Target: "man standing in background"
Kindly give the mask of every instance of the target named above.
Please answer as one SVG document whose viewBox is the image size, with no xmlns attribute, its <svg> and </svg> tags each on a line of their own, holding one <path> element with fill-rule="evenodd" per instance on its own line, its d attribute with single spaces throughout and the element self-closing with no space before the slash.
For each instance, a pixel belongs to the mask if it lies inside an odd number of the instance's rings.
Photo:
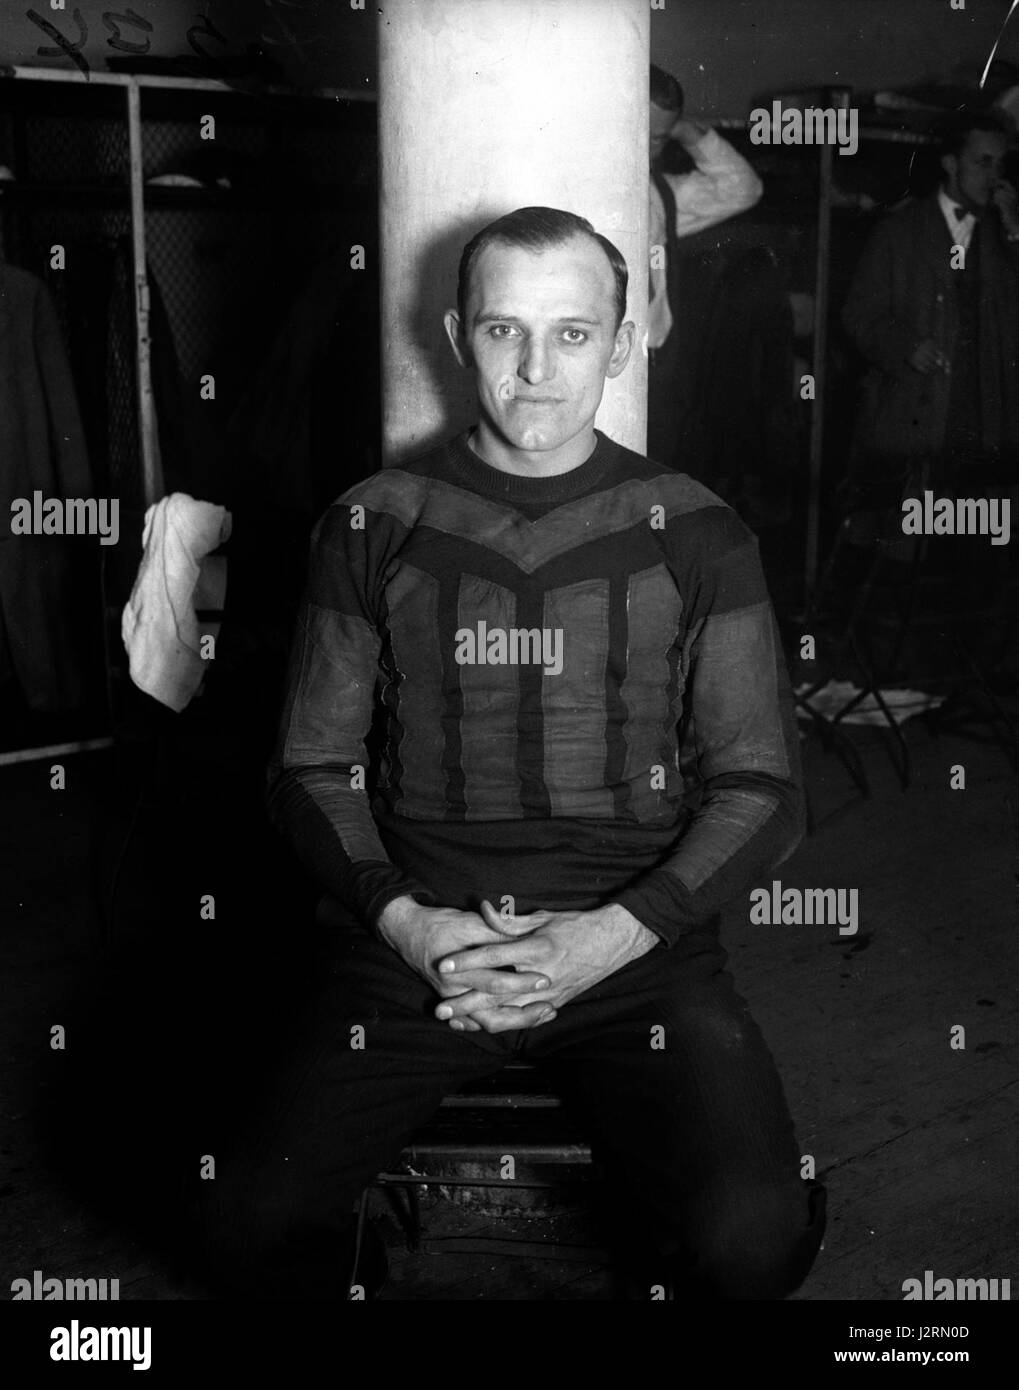
<svg viewBox="0 0 1019 1390">
<path fill-rule="evenodd" d="M 848 492 L 850 506 L 888 516 L 893 532 L 899 528 L 898 507 L 903 496 L 921 497 L 927 488 L 937 495 L 1016 498 L 1019 481 L 1019 198 L 1002 173 L 1010 138 L 992 112 L 957 116 L 941 145 L 941 187 L 926 197 L 914 199 L 877 225 L 858 263 L 843 311 L 843 324 L 869 367 L 862 384 Z M 1007 586 L 1011 559 L 978 536 L 931 549 L 930 564 L 950 585 L 968 646 L 993 675 L 1014 686 L 1017 657 Z M 986 621 L 973 625 L 972 614 L 995 608 L 1003 622 L 1001 634 Z"/>
<path fill-rule="evenodd" d="M 649 359 L 647 456 L 697 476 L 699 472 L 695 410 L 695 385 L 699 346 L 695 325 L 684 322 L 678 240 L 708 228 L 752 207 L 760 199 L 764 187 L 748 162 L 713 129 L 683 116 L 684 92 L 674 77 L 654 65 L 650 66 L 649 157 L 649 240 L 652 251 L 649 263 L 648 349 Z M 680 175 L 664 172 L 663 157 L 671 140 L 685 148 L 696 168 Z"/>
<path fill-rule="evenodd" d="M 1001 175 L 1009 138 L 994 116 L 981 114 L 956 120 L 941 149 L 942 182 L 937 191 L 906 206 L 880 223 L 864 250 L 846 300 L 842 321 L 870 369 L 864 383 L 857 437 L 858 469 L 874 479 L 888 503 L 897 502 L 906 483 L 970 493 L 974 486 L 1013 479 L 1019 457 L 1019 208 L 1015 191 Z"/>
</svg>

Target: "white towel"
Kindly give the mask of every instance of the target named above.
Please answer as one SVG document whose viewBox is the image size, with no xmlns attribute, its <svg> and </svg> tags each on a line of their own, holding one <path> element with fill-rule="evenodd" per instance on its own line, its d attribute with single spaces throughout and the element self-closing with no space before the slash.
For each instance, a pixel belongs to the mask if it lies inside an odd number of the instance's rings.
<svg viewBox="0 0 1019 1390">
<path fill-rule="evenodd" d="M 209 663 L 201 655 L 201 636 L 214 628 L 210 623 L 198 624 L 195 607 L 222 609 L 226 591 L 226 559 L 208 555 L 230 536 L 233 518 L 223 506 L 200 501 L 182 493 L 172 493 L 146 510 L 143 535 L 144 552 L 132 592 L 122 616 L 122 637 L 128 654 L 131 679 L 140 689 L 177 712 L 183 711 L 200 687 Z"/>
</svg>

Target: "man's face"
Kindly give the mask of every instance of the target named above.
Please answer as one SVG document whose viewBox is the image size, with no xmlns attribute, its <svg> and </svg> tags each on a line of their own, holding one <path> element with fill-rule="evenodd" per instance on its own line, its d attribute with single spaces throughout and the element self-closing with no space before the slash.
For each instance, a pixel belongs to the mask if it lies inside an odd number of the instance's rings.
<svg viewBox="0 0 1019 1390">
<path fill-rule="evenodd" d="M 617 376 L 626 365 L 633 343 L 633 324 L 615 327 L 614 272 L 601 246 L 590 237 L 579 235 L 566 243 L 536 252 L 496 242 L 485 247 L 473 263 L 467 297 L 465 325 L 452 310 L 446 315 L 446 328 L 459 361 L 475 369 L 482 421 L 509 449 L 551 455 L 589 437 L 607 378 Z"/>
<path fill-rule="evenodd" d="M 658 106 L 652 101 L 649 106 L 649 163 L 654 164 L 668 142 L 669 133 L 678 116 L 678 111 L 669 111 Z"/>
<path fill-rule="evenodd" d="M 942 162 L 947 175 L 945 187 L 949 196 L 975 213 L 984 210 L 988 205 L 995 186 L 1002 176 L 1003 162 L 1007 147 L 1007 140 L 1004 134 L 987 131 L 971 131 L 965 146 L 958 156 L 946 155 Z"/>
</svg>

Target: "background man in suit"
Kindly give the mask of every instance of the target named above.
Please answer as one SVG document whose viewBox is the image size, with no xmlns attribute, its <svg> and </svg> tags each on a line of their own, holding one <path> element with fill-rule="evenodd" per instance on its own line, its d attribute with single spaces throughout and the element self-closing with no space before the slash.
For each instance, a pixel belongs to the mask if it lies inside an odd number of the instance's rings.
<svg viewBox="0 0 1019 1390">
<path fill-rule="evenodd" d="M 865 248 L 849 290 L 843 313 L 844 324 L 870 368 L 863 382 L 847 492 L 850 507 L 882 519 L 872 524 L 903 560 L 912 556 L 912 543 L 903 545 L 897 508 L 902 499 L 932 489 L 937 496 L 1019 496 L 1019 210 L 1015 188 L 1002 176 L 1010 138 L 993 114 L 984 113 L 957 118 L 942 144 L 940 187 L 925 198 L 914 199 L 879 224 Z M 1015 632 L 1006 591 L 1012 557 L 977 535 L 930 546 L 924 559 L 929 573 L 942 575 L 967 648 L 1008 686 L 1015 682 Z M 1002 623 L 972 623 L 972 613 L 996 610 Z"/>
<path fill-rule="evenodd" d="M 883 495 L 891 502 L 903 484 L 970 491 L 975 487 L 1015 479 L 1019 451 L 1019 213 L 1015 189 L 1001 175 L 1009 138 L 994 116 L 982 114 L 959 120 L 945 140 L 941 157 L 942 183 L 935 193 L 909 203 L 878 225 L 863 253 L 846 299 L 843 322 L 870 368 L 864 384 L 857 434 L 858 463 L 865 476 L 888 483 Z"/>
</svg>

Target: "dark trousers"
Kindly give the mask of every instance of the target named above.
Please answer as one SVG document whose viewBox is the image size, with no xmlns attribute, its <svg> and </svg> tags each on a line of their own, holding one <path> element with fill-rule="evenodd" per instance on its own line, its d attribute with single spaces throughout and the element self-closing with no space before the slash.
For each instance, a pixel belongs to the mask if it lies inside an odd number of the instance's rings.
<svg viewBox="0 0 1019 1390">
<path fill-rule="evenodd" d="M 800 1160 L 782 1087 L 766 1044 L 724 968 L 726 956 L 712 932 L 689 934 L 671 949 L 656 948 L 564 1006 L 553 1023 L 507 1034 L 458 1034 L 432 1016 L 437 996 L 396 953 L 356 925 L 334 936 L 313 1009 L 266 1090 L 267 1101 L 228 1154 L 217 1155 L 216 1179 L 201 1182 L 193 1204 L 220 1285 L 227 1294 L 296 1299 L 347 1298 L 350 1269 L 340 1253 L 348 1247 L 352 1208 L 364 1187 L 396 1157 L 409 1135 L 431 1117 L 443 1096 L 516 1060 L 541 1061 L 597 1147 L 596 1154 L 623 1186 L 628 1213 L 640 1213 L 636 1244 L 647 1252 L 647 1285 L 672 1279 L 678 1295 L 768 1300 L 783 1297 L 801 1282 L 813 1262 L 824 1231 L 824 1188 L 799 1176 Z"/>
</svg>

